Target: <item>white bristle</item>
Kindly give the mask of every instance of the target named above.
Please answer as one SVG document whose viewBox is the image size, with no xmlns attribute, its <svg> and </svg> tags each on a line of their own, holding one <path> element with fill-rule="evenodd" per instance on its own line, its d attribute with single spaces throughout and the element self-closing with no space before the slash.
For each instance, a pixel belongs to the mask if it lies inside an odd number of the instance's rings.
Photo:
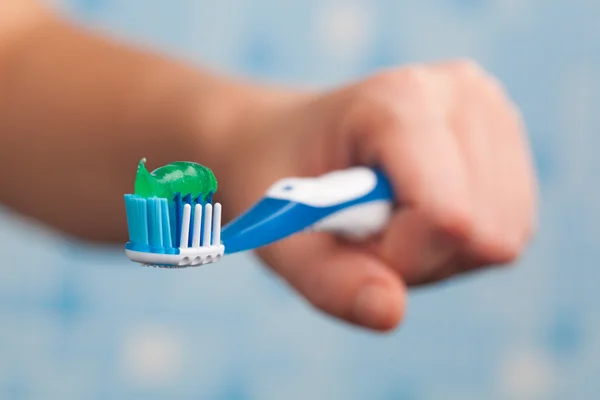
<svg viewBox="0 0 600 400">
<path fill-rule="evenodd" d="M 213 224 L 214 228 L 213 229 L 213 234 L 212 243 L 215 247 L 216 246 L 220 245 L 221 225 L 221 205 L 220 203 L 216 203 L 214 207 L 214 213 L 213 217 L 214 221 Z"/>
<path fill-rule="evenodd" d="M 205 246 L 210 246 L 212 223 L 212 205 L 210 204 L 206 204 L 205 208 L 204 219 L 204 235 L 202 245 Z"/>
<path fill-rule="evenodd" d="M 185 204 L 183 208 L 182 224 L 181 229 L 180 248 L 188 248 L 189 232 L 191 212 L 191 204 Z"/>
<path fill-rule="evenodd" d="M 192 243 L 192 248 L 196 248 L 200 247 L 200 236 L 202 216 L 202 204 L 195 204 L 193 232 Z"/>
</svg>

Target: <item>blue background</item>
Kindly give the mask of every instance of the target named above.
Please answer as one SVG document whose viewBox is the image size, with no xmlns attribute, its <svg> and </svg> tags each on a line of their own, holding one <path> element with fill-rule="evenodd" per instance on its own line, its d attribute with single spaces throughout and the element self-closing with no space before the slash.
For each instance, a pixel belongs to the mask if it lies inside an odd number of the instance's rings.
<svg viewBox="0 0 600 400">
<path fill-rule="evenodd" d="M 208 268 L 174 271 L 138 268 L 125 259 L 123 252 L 67 242 L 34 222 L 19 219 L 6 210 L 0 216 L 0 399 L 12 399 L 274 399 L 596 399 L 600 391 L 600 313 L 598 309 L 600 234 L 598 131 L 600 124 L 600 2 L 592 0 L 551 1 L 545 0 L 378 0 L 374 1 L 278 0 L 62 0 L 52 1 L 72 19 L 129 41 L 223 71 L 285 82 L 331 86 L 357 79 L 381 67 L 458 57 L 473 57 L 498 76 L 522 109 L 531 137 L 542 186 L 540 231 L 517 268 L 490 271 L 411 293 L 407 320 L 394 334 L 383 336 L 356 330 L 317 313 L 249 255 L 233 256 Z"/>
</svg>

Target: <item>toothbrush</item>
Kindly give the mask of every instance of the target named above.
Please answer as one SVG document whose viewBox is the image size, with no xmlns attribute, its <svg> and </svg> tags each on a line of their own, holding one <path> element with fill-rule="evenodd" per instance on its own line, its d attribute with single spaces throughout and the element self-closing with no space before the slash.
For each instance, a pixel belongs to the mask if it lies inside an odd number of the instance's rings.
<svg viewBox="0 0 600 400">
<path fill-rule="evenodd" d="M 296 177 L 282 179 L 271 186 L 260 201 L 221 230 L 221 205 L 217 202 L 213 208 L 211 204 L 192 204 L 189 198 L 176 200 L 174 206 L 165 198 L 143 198 L 133 195 L 125 195 L 130 241 L 126 246 L 126 254 L 131 260 L 144 265 L 172 268 L 184 268 L 217 262 L 225 255 L 259 248 L 304 231 L 316 231 L 329 232 L 356 240 L 361 240 L 379 232 L 387 225 L 393 211 L 394 197 L 390 183 L 381 170 L 367 167 L 355 167 L 344 170 L 335 171 L 316 177 Z"/>
</svg>

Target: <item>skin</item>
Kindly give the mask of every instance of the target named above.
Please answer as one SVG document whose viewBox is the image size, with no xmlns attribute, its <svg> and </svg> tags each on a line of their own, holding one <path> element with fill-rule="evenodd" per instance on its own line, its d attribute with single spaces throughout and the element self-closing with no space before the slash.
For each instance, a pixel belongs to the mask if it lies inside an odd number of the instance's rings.
<svg viewBox="0 0 600 400">
<path fill-rule="evenodd" d="M 406 288 L 429 284 L 487 267 L 513 264 L 525 250 L 536 225 L 537 185 L 522 117 L 500 83 L 473 61 L 463 60 L 405 66 L 377 72 L 362 81 L 324 92 L 251 83 L 234 77 L 227 77 L 118 42 L 69 24 L 31 0 L 3 0 L 0 4 L 0 181 L 0 203 L 81 240 L 120 244 L 128 239 L 122 196 L 131 192 L 137 163 L 146 156 L 149 170 L 176 160 L 194 161 L 211 167 L 220 182 L 216 200 L 222 202 L 225 222 L 251 206 L 275 180 L 288 176 L 312 176 L 355 165 L 378 164 L 387 172 L 401 203 L 386 231 L 364 243 L 348 243 L 326 234 L 301 234 L 257 251 L 262 260 L 318 310 L 353 324 L 381 332 L 395 328 L 405 315 Z M 94 209 L 94 213 L 74 213 L 78 203 Z"/>
</svg>

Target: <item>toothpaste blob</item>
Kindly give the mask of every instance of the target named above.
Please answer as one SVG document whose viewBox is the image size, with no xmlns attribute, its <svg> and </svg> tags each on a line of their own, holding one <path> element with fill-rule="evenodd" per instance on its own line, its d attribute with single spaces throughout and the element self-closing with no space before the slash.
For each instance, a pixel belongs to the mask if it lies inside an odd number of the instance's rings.
<svg viewBox="0 0 600 400">
<path fill-rule="evenodd" d="M 151 173 L 145 168 L 146 160 L 144 157 L 138 165 L 135 183 L 135 194 L 144 198 L 157 197 L 172 200 L 179 194 L 183 197 L 189 195 L 195 200 L 199 202 L 212 202 L 212 197 L 216 191 L 218 186 L 216 178 L 212 171 L 208 168 L 199 164 L 191 162 L 174 162 L 158 168 Z"/>
</svg>

